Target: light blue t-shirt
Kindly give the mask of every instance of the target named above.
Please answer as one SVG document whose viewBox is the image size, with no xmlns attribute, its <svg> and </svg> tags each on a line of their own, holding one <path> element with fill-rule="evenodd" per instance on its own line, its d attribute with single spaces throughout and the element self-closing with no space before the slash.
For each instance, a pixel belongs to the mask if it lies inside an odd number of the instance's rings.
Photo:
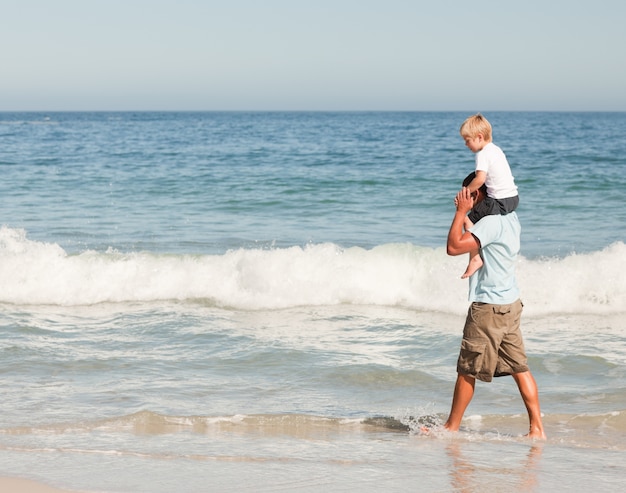
<svg viewBox="0 0 626 493">
<path fill-rule="evenodd" d="M 520 248 L 520 240 L 521 228 L 516 212 L 503 215 L 489 215 L 482 218 L 469 230 L 482 243 L 480 252 L 484 265 L 469 278 L 469 301 L 496 304 L 509 304 L 514 302 L 520 297 L 515 275 L 515 265 Z"/>
</svg>

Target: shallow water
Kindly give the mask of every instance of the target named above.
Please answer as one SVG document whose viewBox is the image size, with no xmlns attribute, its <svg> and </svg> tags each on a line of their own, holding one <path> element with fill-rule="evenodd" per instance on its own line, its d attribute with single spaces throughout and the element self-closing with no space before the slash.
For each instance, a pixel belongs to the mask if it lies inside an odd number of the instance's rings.
<svg viewBox="0 0 626 493">
<path fill-rule="evenodd" d="M 67 488 L 98 492 L 243 491 L 496 491 L 619 491 L 625 470 L 626 416 L 626 299 L 624 225 L 624 114 L 502 113 L 487 116 L 495 126 L 495 140 L 507 153 L 520 189 L 523 250 L 516 270 L 525 306 L 523 326 L 530 366 L 539 385 L 548 442 L 532 443 L 522 437 L 529 425 L 512 378 L 479 385 L 459 435 L 439 429 L 449 409 L 468 287 L 460 278 L 467 259 L 446 257 L 444 246 L 459 180 L 472 169 L 472 157 L 456 132 L 465 115 L 450 113 L 148 113 L 0 114 L 2 136 L 0 258 L 1 368 L 0 475 L 31 478 Z M 419 432 L 424 419 L 435 426 L 429 435 Z M 532 148 L 519 136 L 533 131 Z"/>
</svg>

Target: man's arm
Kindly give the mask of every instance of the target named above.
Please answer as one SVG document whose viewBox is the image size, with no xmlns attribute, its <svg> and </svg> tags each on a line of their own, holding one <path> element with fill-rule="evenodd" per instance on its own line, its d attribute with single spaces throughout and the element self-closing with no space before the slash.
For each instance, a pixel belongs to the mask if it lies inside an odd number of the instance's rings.
<svg viewBox="0 0 626 493">
<path fill-rule="evenodd" d="M 468 188 L 463 188 L 457 195 L 455 200 L 456 210 L 448 235 L 447 244 L 447 254 L 453 256 L 460 255 L 480 248 L 480 241 L 473 235 L 469 232 L 464 231 L 464 224 L 467 213 L 471 210 L 474 205 L 474 200 Z"/>
</svg>

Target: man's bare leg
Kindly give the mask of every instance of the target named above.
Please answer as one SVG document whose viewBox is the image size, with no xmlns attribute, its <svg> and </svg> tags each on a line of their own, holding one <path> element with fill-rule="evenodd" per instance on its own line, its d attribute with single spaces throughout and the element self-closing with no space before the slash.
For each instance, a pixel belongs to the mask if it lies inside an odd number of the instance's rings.
<svg viewBox="0 0 626 493">
<path fill-rule="evenodd" d="M 452 404 L 450 414 L 444 426 L 448 431 L 458 431 L 464 414 L 467 407 L 471 401 L 474 393 L 475 383 L 475 378 L 467 375 L 462 375 L 458 374 L 455 386 Z"/>
<path fill-rule="evenodd" d="M 529 432 L 527 436 L 530 438 L 546 440 L 546 436 L 543 427 L 541 416 L 538 392 L 536 382 L 530 371 L 518 373 L 512 375 L 517 384 L 528 413 L 529 419 Z"/>
</svg>

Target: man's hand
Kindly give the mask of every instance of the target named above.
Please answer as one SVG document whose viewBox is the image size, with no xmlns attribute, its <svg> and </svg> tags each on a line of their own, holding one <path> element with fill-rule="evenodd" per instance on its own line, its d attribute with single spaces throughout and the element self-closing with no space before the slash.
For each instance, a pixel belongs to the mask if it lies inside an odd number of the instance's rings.
<svg viewBox="0 0 626 493">
<path fill-rule="evenodd" d="M 457 211 L 466 214 L 474 207 L 475 199 L 470 191 L 468 187 L 463 187 L 457 194 L 454 201 Z"/>
</svg>

